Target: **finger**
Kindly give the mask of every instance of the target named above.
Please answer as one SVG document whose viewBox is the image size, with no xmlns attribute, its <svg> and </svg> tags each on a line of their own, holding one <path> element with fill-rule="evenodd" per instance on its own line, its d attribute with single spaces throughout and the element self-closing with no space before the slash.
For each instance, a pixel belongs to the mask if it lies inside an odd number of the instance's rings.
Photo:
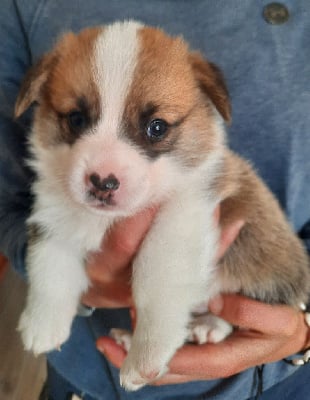
<svg viewBox="0 0 310 400">
<path fill-rule="evenodd" d="M 120 221 L 120 222 L 115 225 L 107 239 L 107 246 L 103 245 L 105 252 L 111 247 L 119 252 L 126 257 L 135 253 L 141 243 L 149 228 L 151 223 L 154 218 L 157 211 L 156 207 L 148 208 L 133 216 Z"/>
<path fill-rule="evenodd" d="M 208 344 L 203 345 L 185 345 L 177 352 L 169 364 L 169 371 L 171 375 L 187 376 L 191 376 L 192 380 L 202 376 L 206 379 L 214 379 L 224 372 L 222 369 L 223 365 L 224 353 L 221 353 L 221 357 L 219 357 L 220 353 L 213 353 L 212 348 L 216 345 Z M 226 351 L 225 347 L 224 351 Z"/>
<path fill-rule="evenodd" d="M 115 340 L 109 337 L 100 337 L 96 342 L 96 346 L 99 351 L 104 354 L 115 367 L 120 368 L 123 363 L 125 358 L 127 354 L 125 350 L 115 342 Z"/>
<path fill-rule="evenodd" d="M 151 383 L 151 386 L 158 386 L 175 384 L 179 384 L 188 382 L 193 381 L 193 376 L 189 375 L 183 375 L 168 373 L 164 375 L 164 376 L 157 380 Z"/>
<path fill-rule="evenodd" d="M 92 307 L 99 308 L 119 308 L 131 306 L 133 305 L 133 301 L 130 290 L 124 283 L 123 288 L 120 284 L 116 289 L 113 285 L 106 285 L 103 287 L 99 286 L 99 287 L 96 286 L 90 287 L 86 294 L 82 295 L 82 304 Z"/>
<path fill-rule="evenodd" d="M 299 323 L 298 320 L 300 317 L 299 313 L 289 306 L 279 305 L 273 305 L 267 304 L 239 295 L 223 295 L 213 300 L 209 303 L 209 310 L 214 314 L 222 318 L 233 325 L 271 335 L 277 335 L 281 334 L 285 336 L 290 336 L 294 334 L 296 327 Z"/>
<path fill-rule="evenodd" d="M 151 224 L 158 208 L 154 207 L 142 211 L 134 216 L 123 220 L 114 225 L 103 242 L 100 253 L 98 253 L 91 258 L 88 265 L 88 270 L 91 279 L 92 269 L 94 269 L 96 275 L 98 268 L 102 265 L 111 272 L 112 275 L 116 274 L 120 270 L 122 271 L 127 266 L 139 247 Z"/>
<path fill-rule="evenodd" d="M 244 220 L 236 220 L 236 221 L 229 225 L 224 227 L 221 232 L 219 247 L 217 251 L 217 257 L 216 257 L 218 260 L 222 258 L 225 253 L 237 237 L 239 233 L 245 222 Z"/>
<path fill-rule="evenodd" d="M 226 378 L 249 368 L 263 363 L 272 362 L 292 354 L 292 349 L 283 348 L 275 338 L 272 339 L 261 336 L 252 332 L 246 332 L 238 331 L 224 341 L 216 344 L 194 345 L 187 345 L 178 351 L 169 364 L 171 374 L 191 376 L 191 380 L 210 379 Z"/>
</svg>

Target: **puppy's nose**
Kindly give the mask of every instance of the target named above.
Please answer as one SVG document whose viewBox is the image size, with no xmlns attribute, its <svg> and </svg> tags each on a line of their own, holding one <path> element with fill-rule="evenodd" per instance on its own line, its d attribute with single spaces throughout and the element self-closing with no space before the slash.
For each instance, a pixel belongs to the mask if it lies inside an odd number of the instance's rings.
<svg viewBox="0 0 310 400">
<path fill-rule="evenodd" d="M 100 177 L 97 173 L 92 173 L 89 177 L 90 181 L 97 190 L 105 192 L 110 191 L 115 191 L 119 188 L 120 184 L 119 180 L 112 174 L 111 174 L 106 177 L 102 179 Z"/>
</svg>

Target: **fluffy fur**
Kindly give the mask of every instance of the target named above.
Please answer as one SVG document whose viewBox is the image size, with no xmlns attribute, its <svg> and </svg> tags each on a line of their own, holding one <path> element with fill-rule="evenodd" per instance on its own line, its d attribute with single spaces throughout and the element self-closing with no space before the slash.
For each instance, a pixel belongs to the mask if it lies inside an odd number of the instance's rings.
<svg viewBox="0 0 310 400">
<path fill-rule="evenodd" d="M 158 203 L 162 206 L 133 264 L 133 292 L 138 318 L 128 355 L 121 371 L 121 382 L 126 389 L 134 390 L 165 374 L 170 359 L 187 338 L 203 343 L 209 340 L 216 342 L 226 337 L 232 329 L 228 324 L 212 316 L 201 316 L 192 321 L 193 310 L 219 292 L 238 292 L 271 303 L 285 303 L 296 307 L 307 300 L 310 286 L 308 258 L 302 246 L 290 228 L 277 202 L 249 165 L 226 147 L 224 123 L 230 121 L 230 104 L 221 73 L 215 66 L 189 50 L 183 39 L 169 37 L 159 30 L 130 21 L 103 27 L 87 29 L 76 35 L 69 33 L 27 73 L 16 104 L 16 116 L 22 114 L 33 102 L 37 102 L 30 142 L 32 157 L 30 163 L 38 176 L 32 187 L 35 201 L 29 221 L 29 243 L 27 255 L 29 290 L 26 308 L 22 315 L 19 325 L 25 347 L 39 353 L 54 349 L 66 341 L 82 294 L 89 286 L 84 267 L 88 252 L 98 250 L 104 234 L 115 221 Z M 238 238 L 218 265 L 215 258 L 220 229 L 240 218 L 246 222 Z M 219 226 L 215 226 L 213 218 L 214 210 L 221 203 L 221 218 Z M 128 334 L 115 330 L 114 335 L 129 346 Z M 157 121 L 158 136 L 149 127 Z"/>
</svg>

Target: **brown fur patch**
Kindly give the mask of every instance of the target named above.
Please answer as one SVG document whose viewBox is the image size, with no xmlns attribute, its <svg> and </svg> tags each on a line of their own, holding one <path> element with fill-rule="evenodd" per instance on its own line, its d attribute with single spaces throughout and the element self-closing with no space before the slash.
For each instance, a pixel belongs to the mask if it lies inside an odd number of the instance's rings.
<svg viewBox="0 0 310 400">
<path fill-rule="evenodd" d="M 27 72 L 24 78 L 16 101 L 14 113 L 16 118 L 17 118 L 21 115 L 30 107 L 33 102 L 38 101 L 41 96 L 41 89 L 46 81 L 48 74 L 56 60 L 56 55 L 54 53 L 43 56 L 32 68 L 30 68 Z"/>
<path fill-rule="evenodd" d="M 102 30 L 101 28 L 89 28 L 76 35 L 72 33 L 65 34 L 52 51 L 45 56 L 30 72 L 21 90 L 17 107 L 18 113 L 33 101 L 38 101 L 40 106 L 36 115 L 36 131 L 40 136 L 40 140 L 43 146 L 48 146 L 62 141 L 73 143 L 76 138 L 76 132 L 72 132 L 67 120 L 68 114 L 73 111 L 81 111 L 87 114 L 87 120 L 92 124 L 99 118 L 100 108 L 100 100 L 97 88 L 94 82 L 92 72 L 92 64 L 94 44 L 96 39 Z M 27 96 L 27 86 L 33 88 Z"/>
<path fill-rule="evenodd" d="M 195 53 L 191 53 L 189 57 L 195 76 L 199 83 L 200 87 L 205 94 L 210 98 L 218 111 L 226 122 L 229 123 L 231 122 L 231 108 L 228 91 L 225 82 L 223 75 L 221 71 L 215 64 L 208 62 L 197 52 Z"/>
<path fill-rule="evenodd" d="M 90 28 L 82 31 L 79 35 L 70 34 L 65 35 L 56 48 L 58 56 L 58 60 L 51 71 L 47 80 L 42 94 L 43 98 L 40 110 L 39 121 L 45 123 L 48 119 L 52 120 L 52 125 L 54 125 L 54 134 L 47 137 L 42 134 L 41 141 L 46 145 L 52 144 L 59 141 L 65 141 L 72 144 L 76 138 L 76 133 L 71 130 L 66 117 L 71 111 L 81 111 L 86 114 L 89 125 L 93 124 L 98 120 L 100 113 L 100 99 L 98 90 L 95 84 L 92 72 L 93 51 L 95 42 L 102 29 L 98 28 Z"/>
<path fill-rule="evenodd" d="M 189 55 L 187 44 L 180 38 L 173 38 L 166 35 L 160 30 L 152 28 L 144 28 L 139 31 L 140 51 L 132 85 L 127 98 L 124 121 L 126 121 L 124 128 L 125 134 L 138 145 L 143 148 L 150 157 L 155 157 L 163 153 L 174 151 L 185 164 L 193 166 L 205 159 L 206 155 L 213 149 L 216 136 L 212 115 L 212 111 L 195 75 Z M 162 119 L 168 122 L 169 128 L 165 137 L 160 141 L 154 143 L 147 138 L 146 131 L 147 123 L 154 119 Z M 151 108 L 154 112 L 148 112 Z"/>
<path fill-rule="evenodd" d="M 223 199 L 221 206 L 221 223 L 222 228 L 241 218 L 246 222 L 237 239 L 227 252 L 221 262 L 219 272 L 223 285 L 224 291 L 237 291 L 254 298 L 271 303 L 286 303 L 298 308 L 300 302 L 307 302 L 310 291 L 310 277 L 309 260 L 305 250 L 289 225 L 275 198 L 246 162 L 231 152 L 227 151 L 221 178 L 217 189 Z"/>
</svg>

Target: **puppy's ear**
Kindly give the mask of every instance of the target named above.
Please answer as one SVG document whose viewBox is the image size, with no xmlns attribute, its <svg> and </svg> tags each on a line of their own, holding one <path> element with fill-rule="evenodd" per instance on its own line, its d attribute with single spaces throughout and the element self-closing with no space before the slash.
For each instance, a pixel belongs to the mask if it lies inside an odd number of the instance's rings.
<svg viewBox="0 0 310 400">
<path fill-rule="evenodd" d="M 25 76 L 23 81 L 15 104 L 15 108 L 14 113 L 16 119 L 25 112 L 35 101 L 39 101 L 41 90 L 55 61 L 55 57 L 54 53 L 49 53 L 44 56 L 32 67 L 28 71 Z"/>
<path fill-rule="evenodd" d="M 215 64 L 208 62 L 204 60 L 200 53 L 191 53 L 189 56 L 190 61 L 196 78 L 202 91 L 207 95 L 223 118 L 227 123 L 231 123 L 231 108 L 228 91 L 221 71 Z"/>
</svg>

